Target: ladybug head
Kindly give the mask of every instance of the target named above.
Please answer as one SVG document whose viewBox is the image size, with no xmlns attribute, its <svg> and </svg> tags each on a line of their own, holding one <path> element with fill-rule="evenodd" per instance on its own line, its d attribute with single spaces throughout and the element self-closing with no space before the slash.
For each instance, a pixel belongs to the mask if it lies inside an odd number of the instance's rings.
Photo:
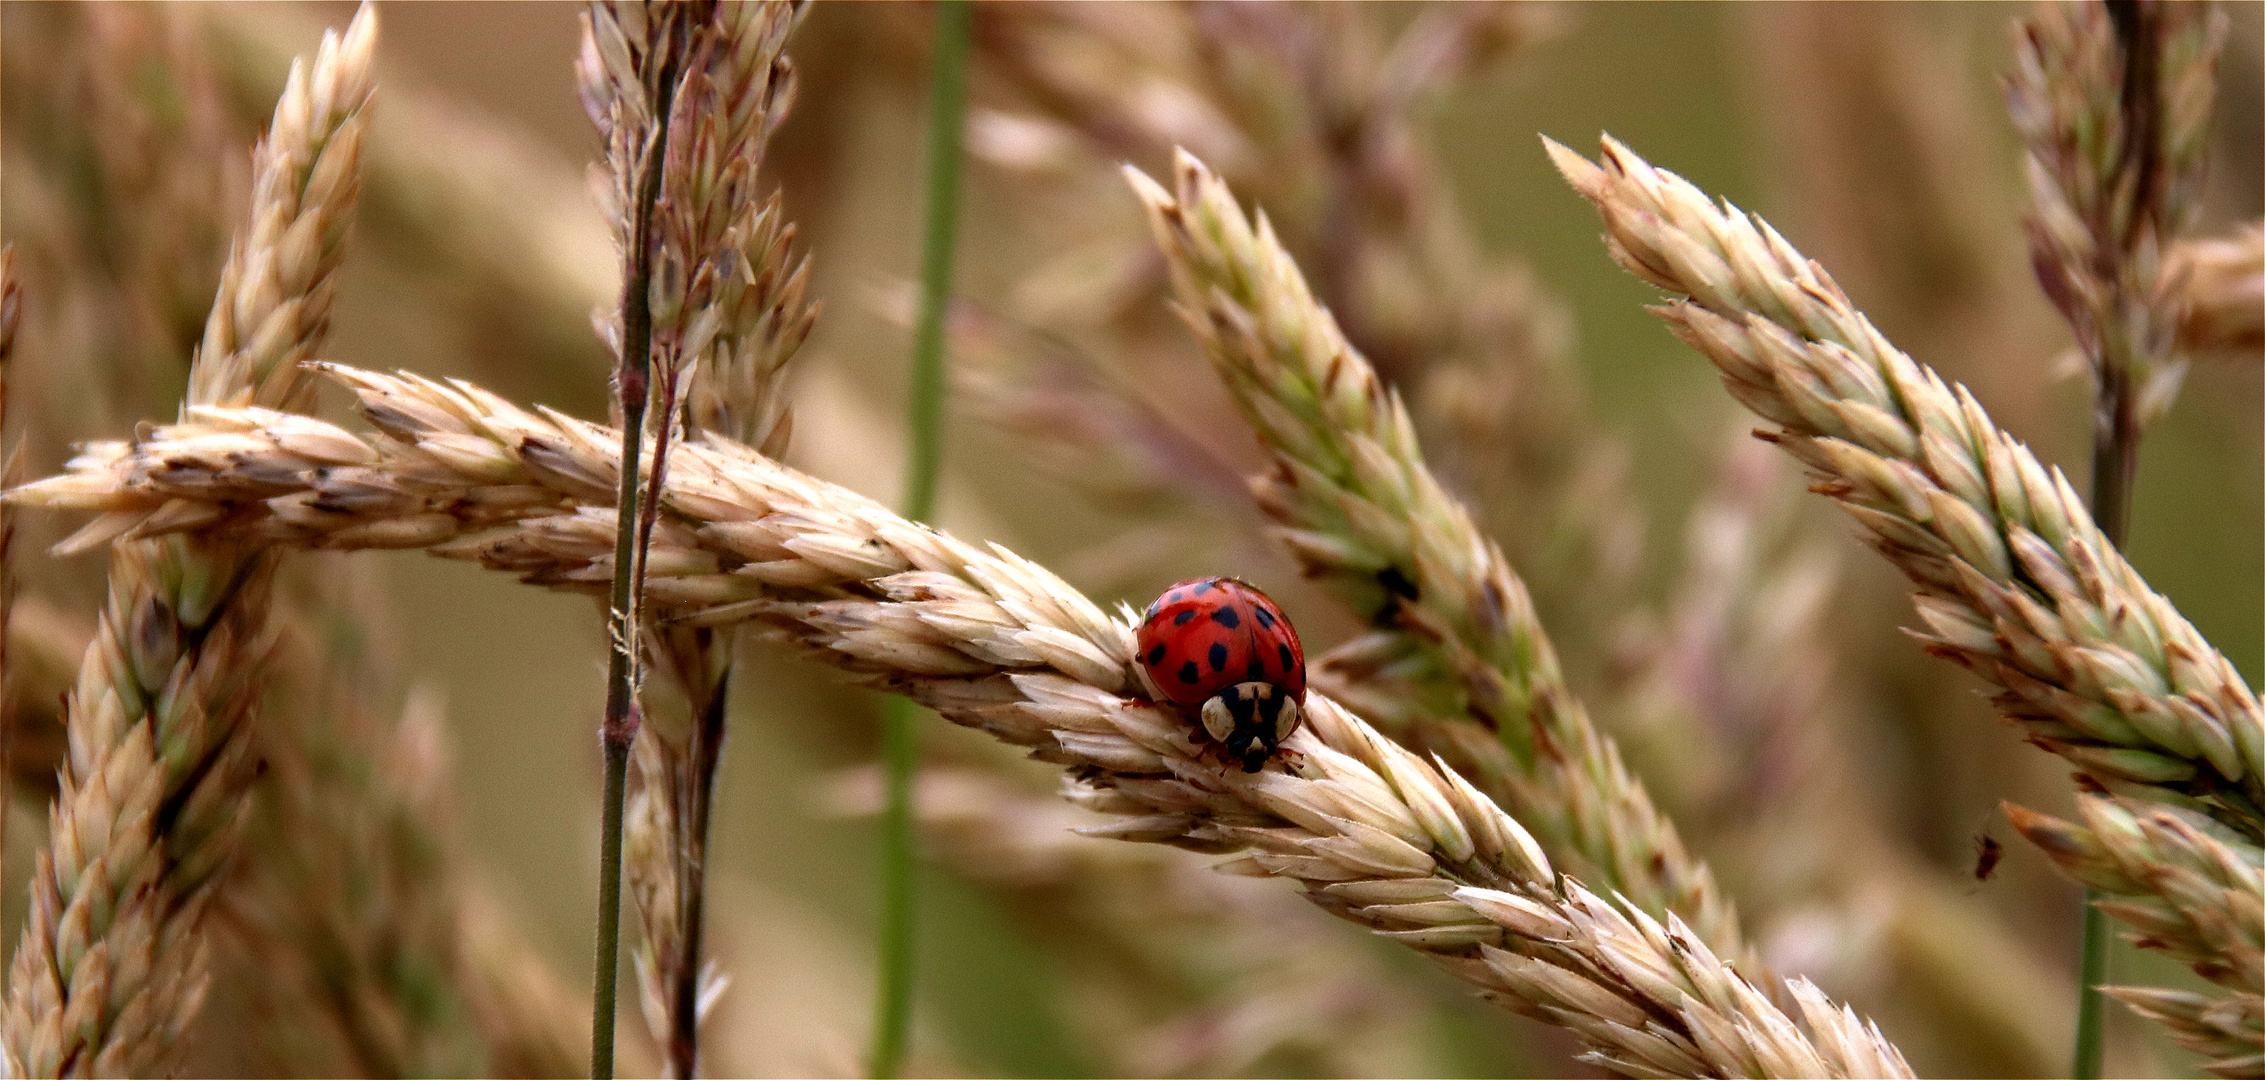
<svg viewBox="0 0 2265 1080">
<path fill-rule="evenodd" d="M 1204 727 L 1247 772 L 1257 772 L 1299 725 L 1302 719 L 1300 705 L 1275 684 L 1259 681 L 1239 683 L 1208 699 L 1200 709 Z"/>
</svg>

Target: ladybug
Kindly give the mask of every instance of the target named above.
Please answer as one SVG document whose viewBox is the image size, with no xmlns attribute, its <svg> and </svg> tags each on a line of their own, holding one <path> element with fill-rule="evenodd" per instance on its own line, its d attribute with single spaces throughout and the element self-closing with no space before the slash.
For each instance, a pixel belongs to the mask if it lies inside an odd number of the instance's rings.
<svg viewBox="0 0 2265 1080">
<path fill-rule="evenodd" d="M 1212 577 L 1175 583 L 1148 607 L 1137 635 L 1139 665 L 1157 699 L 1198 713 L 1203 727 L 1246 772 L 1258 772 L 1301 722 L 1305 682 L 1304 655 L 1296 632 L 1275 603 L 1257 588 L 1234 578 Z"/>
</svg>

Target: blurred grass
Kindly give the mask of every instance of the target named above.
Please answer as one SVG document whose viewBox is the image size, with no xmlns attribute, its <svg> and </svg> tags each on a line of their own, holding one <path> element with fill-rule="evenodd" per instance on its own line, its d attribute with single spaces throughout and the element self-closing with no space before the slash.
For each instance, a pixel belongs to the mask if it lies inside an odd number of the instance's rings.
<svg viewBox="0 0 2265 1080">
<path fill-rule="evenodd" d="M 1768 173 L 1744 59 L 1761 19 L 1720 5 L 1641 2 L 1564 8 L 1565 31 L 1502 76 L 1444 103 L 1434 137 L 1464 210 L 1485 249 L 1523 257 L 1573 314 L 1578 372 L 1595 424 L 1629 444 L 1653 553 L 1675 551 L 1684 514 L 1708 484 L 1723 435 L 1748 424 L 1702 362 L 1639 310 L 1655 292 L 1611 265 L 1598 242 L 1595 218 L 1549 169 L 1537 132 L 1582 147 L 1606 130 L 1668 167 L 1805 237 L 1790 221 L 1804 172 Z M 596 870 L 597 737 L 603 656 L 596 606 L 420 555 L 384 555 L 409 670 L 445 691 L 466 840 L 569 985 L 589 981 L 588 885 Z M 879 498 L 900 489 L 903 327 L 871 299 L 913 277 L 917 255 L 922 8 L 819 4 L 790 50 L 804 67 L 800 103 L 773 151 L 827 310 L 800 364 L 795 462 Z M 818 793 L 830 774 L 874 759 L 876 699 L 754 649 L 727 743 L 715 823 L 715 912 L 790 912 L 719 933 L 718 944 L 760 938 L 753 952 L 839 963 L 845 1015 L 779 1029 L 740 1017 L 792 1009 L 799 976 L 725 957 L 734 977 L 715 1028 L 745 1023 L 780 1042 L 756 1058 L 719 1033 L 719 1070 L 741 1057 L 783 1074 L 828 1063 L 850 1071 L 871 979 L 873 825 L 828 811 Z M 1964 692 L 1981 684 L 1924 657 L 1893 628 L 1912 619 L 1901 581 L 1851 541 L 1844 546 L 1841 640 L 1883 815 L 1920 850 L 1956 874 L 2001 796 L 2057 811 L 2069 798 L 2058 766 L 2024 747 Z M 2203 362 L 2142 453 L 2129 555 L 2255 685 L 2265 680 L 2265 372 L 2254 362 Z M 441 260 L 391 224 L 416 210 L 372 199 L 338 295 L 337 360 L 475 378 L 493 391 L 591 417 L 604 414 L 602 350 L 578 325 L 530 325 L 505 293 L 461 295 L 428 275 Z M 1077 972 L 987 890 L 931 863 L 921 870 L 921 985 L 912 1068 L 1006 1075 L 1098 1076 L 1107 1066 L 1078 1023 Z M 431 3 L 386 6 L 380 86 L 410 85 L 484 116 L 578 171 L 597 146 L 573 96 L 574 9 L 564 5 Z M 1100 525 L 1010 460 L 948 449 L 943 525 L 1052 562 L 1087 545 Z M 2017 355 L 1926 354 L 2082 484 L 2085 386 L 2046 374 L 2066 332 L 2051 323 Z M 1130 195 L 1070 223 L 1043 214 L 989 169 L 968 174 L 960 292 L 1000 307 L 1046 246 L 1133 216 Z M 1374 948 L 1430 1001 L 1436 1075 L 1547 1075 L 1573 1068 L 1550 1033 L 1505 1019 L 1394 948 Z M 2050 956 L 2072 939 L 2075 892 L 2012 844 L 2004 872 L 1973 898 Z M 60 461 L 62 439 L 116 436 L 126 416 L 100 418 L 74 371 L 31 369 L 22 393 L 59 404 L 30 455 L 37 469 Z M 1924 17 L 1957 47 L 1974 95 L 1992 96 L 2013 6 L 1928 5 Z M 2255 4 L 2241 4 L 2222 107 L 2233 122 L 2260 117 Z M 98 564 L 37 562 L 58 523 L 26 519 L 26 569 L 57 596 L 91 604 Z M 2228 163 L 2204 229 L 2257 214 L 2256 164 Z M 1949 1025 L 1911 1053 L 1921 1069 L 1977 1075 Z M 0 232 L 37 233 L 17 156 L 11 145 Z M 2185 972 L 2121 947 L 2112 974 L 2182 986 Z M 304 49 L 320 24 L 343 25 L 350 3 L 310 3 L 292 13 Z M 1873 312 L 1889 336 L 1909 343 L 1930 331 L 1924 315 L 1889 305 Z M 2018 201 L 1968 227 L 2018 253 Z M 933 723 L 921 735 L 931 755 L 965 754 L 982 737 Z M 2014 145 L 2000 115 L 1985 109 L 2004 169 L 1974 184 L 2010 184 Z M 2111 1039 L 2159 1048 L 2154 1030 L 2111 1008 Z M 31 137 L 18 117 L 70 105 L 10 99 L 10 144 Z M 1678 560 L 1649 560 L 1644 593 L 1664 596 Z M 1351 630 L 1347 619 L 1314 609 L 1316 639 Z M 11 941 L 24 906 L 13 885 L 0 907 Z M 29 844 L 8 851 L 7 882 L 25 880 Z M 1851 532 L 1815 499 L 1804 511 L 1841 537 Z M 18 806 L 10 833 L 33 837 L 42 825 Z M 178 387 L 147 386 L 118 396 L 160 402 Z M 68 332 L 32 315 L 26 337 Z M 377 125 L 394 123 L 381 88 Z M 955 401 L 952 431 L 971 422 Z M 10 33 L 25 12 L 4 6 Z"/>
</svg>

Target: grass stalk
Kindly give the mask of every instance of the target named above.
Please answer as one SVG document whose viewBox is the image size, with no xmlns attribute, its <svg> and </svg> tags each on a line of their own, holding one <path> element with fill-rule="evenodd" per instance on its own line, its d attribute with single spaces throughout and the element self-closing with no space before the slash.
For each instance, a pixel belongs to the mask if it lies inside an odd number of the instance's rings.
<svg viewBox="0 0 2265 1080">
<path fill-rule="evenodd" d="M 965 68 L 970 36 L 970 10 L 967 0 L 944 0 L 937 9 L 932 61 L 920 305 L 916 321 L 909 414 L 911 441 L 904 505 L 905 517 L 922 522 L 932 516 L 940 470 L 944 393 L 944 327 L 956 247 L 965 93 Z"/>
<path fill-rule="evenodd" d="M 700 783 L 693 799 L 692 837 L 695 850 L 688 866 L 684 903 L 684 962 L 675 974 L 674 1002 L 666 1048 L 673 1076 L 692 1078 L 699 1058 L 699 1032 L 705 897 L 705 875 L 713 802 L 713 781 L 719 766 L 727 716 L 731 669 L 727 667 L 716 683 L 713 698 L 702 711 L 693 747 L 693 770 Z"/>
<path fill-rule="evenodd" d="M 912 790 L 917 764 L 916 710 L 911 699 L 893 695 L 884 702 L 883 752 L 884 804 L 880 825 L 881 907 L 879 933 L 881 975 L 868 1073 L 879 1078 L 898 1076 L 909 1040 L 916 940 L 914 862 L 915 833 L 912 818 Z"/>
<path fill-rule="evenodd" d="M 635 699 L 639 626 L 632 604 L 643 559 L 637 543 L 642 437 L 650 385 L 652 317 L 649 304 L 654 209 L 658 199 L 668 133 L 666 122 L 658 124 L 638 164 L 630 246 L 622 296 L 620 359 L 614 374 L 622 421 L 614 571 L 608 610 L 609 654 L 607 696 L 601 733 L 605 773 L 601 833 L 600 880 L 590 1070 L 595 1080 L 612 1078 L 619 947 L 622 833 L 628 759 L 638 724 Z M 653 85 L 657 99 L 654 116 L 667 117 L 675 88 L 678 51 L 663 48 Z"/>
<path fill-rule="evenodd" d="M 967 0 L 944 0 L 936 10 L 932 58 L 920 302 L 915 330 L 909 407 L 910 451 L 903 507 L 906 518 L 925 522 L 933 513 L 941 460 L 944 393 L 944 325 L 956 245 L 966 64 L 970 35 L 970 10 Z M 908 698 L 892 697 L 884 708 L 885 807 L 882 817 L 881 857 L 880 986 L 868 1071 L 875 1077 L 895 1077 L 900 1070 L 909 1038 L 914 970 L 914 837 L 911 802 L 917 758 L 916 713 Z"/>
<path fill-rule="evenodd" d="M 803 10 L 797 1 L 723 4 L 695 14 L 666 124 L 670 131 L 656 212 L 650 360 L 657 389 L 652 414 L 668 418 L 656 433 L 639 513 L 637 551 L 649 552 L 674 446 L 712 432 L 777 455 L 792 430 L 782 373 L 810 329 L 817 305 L 805 302 L 806 278 L 777 194 L 758 196 L 765 148 L 796 95 L 794 69 L 782 51 Z M 647 611 L 643 573 L 629 605 L 644 621 L 643 662 L 657 679 L 642 682 L 640 728 L 630 754 L 624 820 L 624 885 L 642 932 L 632 954 L 648 1028 L 665 1051 L 665 1075 L 689 1079 L 701 1068 L 701 1018 L 728 983 L 728 975 L 703 957 L 708 824 L 726 729 L 736 635 L 732 631 L 672 626 Z"/>
<path fill-rule="evenodd" d="M 2140 432 L 2132 394 L 2132 374 L 2128 365 L 2095 357 L 2096 383 L 2089 507 L 2103 538 L 2120 550 L 2125 538 Z M 2082 890 L 2078 999 L 2070 1075 L 2077 1080 L 2097 1080 L 2103 1073 L 2105 1003 L 2102 987 L 2107 982 L 2110 941 L 2107 916 L 2097 905 L 2105 896 L 2089 885 Z"/>
<path fill-rule="evenodd" d="M 2093 359 L 2096 378 L 2089 506 L 2104 539 L 2121 549 L 2125 536 L 2140 433 L 2131 393 L 2132 371 L 2111 349 L 2098 349 Z M 2103 1074 L 2105 999 L 2101 989 L 2107 980 L 2109 938 L 2107 918 L 2097 905 L 2103 897 L 2098 890 L 2086 886 L 2082 892 L 2078 999 L 2071 1070 L 2074 1080 L 2097 1080 Z M 2155 110 L 2144 107 L 2144 99 L 2151 97 L 2154 50 L 2136 45 L 2123 25 L 2133 19 L 2137 4 L 2109 5 L 2123 42 L 2124 78 L 2120 97 L 2127 120 L 2153 121 Z M 2131 132 L 2127 152 L 2143 157 L 2152 149 L 2144 126 Z M 2142 188 L 2132 196 L 2138 202 L 2156 171 L 2141 164 L 2134 170 Z"/>
<path fill-rule="evenodd" d="M 2105 998 L 2100 989 L 2107 979 L 2107 953 L 2109 938 L 2106 917 L 2096 904 L 2103 896 L 2096 890 L 2088 887 L 2083 892 L 2079 996 L 2071 1075 L 2079 1080 L 2097 1080 L 2102 1071 L 2104 1010 Z"/>
<path fill-rule="evenodd" d="M 2132 395 L 2131 371 L 2123 364 L 2098 365 L 2089 506 L 2103 538 L 2120 549 L 2125 538 L 2140 432 Z M 2078 1000 L 2070 1075 L 2078 1080 L 2097 1080 L 2103 1073 L 2105 1003 L 2102 987 L 2107 982 L 2110 941 L 2107 916 L 2097 905 L 2105 896 L 2089 885 L 2082 890 Z"/>
</svg>

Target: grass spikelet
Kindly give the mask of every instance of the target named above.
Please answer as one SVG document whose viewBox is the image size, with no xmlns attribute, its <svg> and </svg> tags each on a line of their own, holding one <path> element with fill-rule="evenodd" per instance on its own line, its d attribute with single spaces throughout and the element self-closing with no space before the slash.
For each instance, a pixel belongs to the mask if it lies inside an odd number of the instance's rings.
<svg viewBox="0 0 2265 1080">
<path fill-rule="evenodd" d="M 1665 923 L 1559 875 L 1525 827 L 1432 762 L 1420 761 L 1318 692 L 1309 694 L 1310 725 L 1287 745 L 1300 757 L 1296 770 L 1244 774 L 1197 743 L 1180 720 L 1129 696 L 1132 630 L 1037 565 L 903 520 L 873 502 L 712 437 L 684 447 L 661 500 L 677 531 L 656 531 L 655 546 L 687 545 L 682 565 L 713 566 L 653 595 L 692 625 L 751 621 L 769 638 L 1074 771 L 1079 802 L 1122 818 L 1125 838 L 1248 856 L 1252 870 L 1308 884 L 1402 881 L 1453 886 L 1454 899 L 1367 903 L 1338 913 L 1427 955 L 1516 1010 L 1575 1029 L 1605 1065 L 1625 1071 L 1676 1071 L 1694 1058 L 1727 1075 L 1908 1075 L 1908 1067 L 1877 1032 L 1844 1012 L 1811 1011 L 1826 1029 L 1796 1023 L 1672 915 Z M 617 468 L 611 433 L 558 416 L 524 413 L 471 388 L 332 369 L 358 386 L 386 431 L 353 455 L 370 475 L 413 453 L 425 468 L 440 463 L 411 447 L 478 427 L 515 433 L 491 450 L 519 464 L 509 476 L 491 469 L 481 479 L 536 485 L 551 477 L 582 491 Z M 111 502 L 156 503 L 161 486 L 214 498 L 225 474 L 251 468 L 271 499 L 333 473 L 282 450 L 247 452 L 269 423 L 303 432 L 294 442 L 342 448 L 354 438 L 319 422 L 250 410 L 210 410 L 206 420 L 235 434 L 228 462 L 109 447 L 105 461 L 138 474 L 134 492 L 108 491 Z M 592 509 L 545 516 L 452 550 L 563 588 L 600 589 L 609 514 Z M 1114 666 L 1102 670 L 1030 650 L 1031 631 L 1058 632 Z M 281 541 L 250 500 L 215 520 Z M 782 564 L 799 565 L 799 585 L 733 583 L 737 568 L 755 566 L 773 583 L 788 577 Z M 856 560 L 802 555 L 840 545 L 860 552 Z M 156 461 L 179 477 L 189 484 L 159 482 L 150 472 Z M 1657 1023 L 1637 1029 L 1610 1019 L 1639 1013 Z M 297 543 L 322 543 L 321 533 L 298 532 Z"/>
<path fill-rule="evenodd" d="M 1736 397 L 1782 429 L 1764 435 L 1809 467 L 1824 492 L 1872 532 L 1874 545 L 1913 580 L 1926 633 L 1913 632 L 1933 652 L 1997 683 L 1999 708 L 2034 744 L 2067 758 L 2090 786 L 2149 802 L 2198 810 L 2251 845 L 2265 835 L 2265 730 L 2255 696 L 2230 663 L 2131 568 L 2065 479 L 1992 423 L 1978 402 L 1898 351 L 1851 306 L 1828 275 L 1757 218 L 1711 204 L 1699 190 L 1607 139 L 1602 164 L 1592 164 L 1553 142 L 1547 146 L 1568 180 L 1604 214 L 1610 251 L 1630 271 L 1688 298 L 1654 308 L 1680 337 L 1714 361 Z M 2244 905 L 2222 889 L 2191 899 L 2230 917 Z M 2133 891 L 2170 887 L 2157 877 Z"/>
<path fill-rule="evenodd" d="M 2166 805 L 2089 794 L 2079 798 L 2080 824 L 2006 804 L 2005 811 L 2015 828 L 2047 854 L 2064 873 L 2086 885 L 2099 899 L 2097 906 L 2135 931 L 2127 936 L 2141 948 L 2159 951 L 2185 964 L 2223 991 L 2214 995 L 2140 987 L 2105 987 L 2103 992 L 2125 1002 L 2142 1015 L 2165 1025 L 2180 1044 L 2208 1058 L 2204 1068 L 2222 1076 L 2253 1075 L 2265 1037 L 2265 1002 L 2258 989 L 2265 984 L 2265 852 L 2206 817 Z"/>
<path fill-rule="evenodd" d="M 1393 628 L 1397 637 L 1374 646 L 1427 699 L 1445 699 L 1444 716 L 1465 716 L 1498 733 L 1511 759 L 1481 773 L 1506 772 L 1514 781 L 1488 787 L 1561 858 L 1576 858 L 1615 890 L 1653 913 L 1679 912 L 1725 954 L 1743 953 L 1735 915 L 1703 864 L 1695 859 L 1567 687 L 1524 584 L 1426 465 L 1408 410 L 1341 334 L 1261 215 L 1252 222 L 1209 168 L 1182 152 L 1170 192 L 1136 172 L 1128 172 L 1171 270 L 1181 310 L 1272 458 L 1272 471 L 1252 482 L 1260 502 L 1308 576 L 1321 578 L 1369 625 Z"/>
<path fill-rule="evenodd" d="M 656 229 L 664 269 L 657 279 L 654 364 L 680 386 L 681 415 L 667 419 L 687 432 L 716 431 L 777 454 L 791 429 L 781 384 L 787 364 L 811 329 L 816 307 L 805 300 L 806 267 L 791 251 L 794 228 L 784 221 L 777 197 L 761 198 L 756 185 L 764 148 L 792 101 L 794 73 L 781 51 L 802 10 L 797 3 L 724 3 L 690 31 L 689 55 L 675 98 Z M 727 630 L 647 624 L 642 635 L 649 670 L 660 677 L 645 684 L 640 733 L 631 751 L 626 786 L 625 882 L 643 929 L 634 954 L 645 1014 L 672 1076 L 691 1077 L 698 1068 L 700 1018 L 724 986 L 721 972 L 701 957 L 708 821 L 723 740 L 727 689 L 736 635 Z"/>
<path fill-rule="evenodd" d="M 2180 283 L 2184 293 L 2178 305 L 2183 312 L 2176 338 L 2179 349 L 2196 354 L 2224 353 L 2255 359 L 2265 348 L 2265 222 L 2252 222 L 2223 237 L 2186 239 L 2169 252 L 2165 280 Z"/>
<path fill-rule="evenodd" d="M 274 556 L 266 551 L 181 537 L 119 546 L 113 558 L 109 601 L 68 707 L 69 754 L 51 821 L 51 849 L 38 857 L 30 915 L 14 959 L 0 1037 L 15 1075 L 124 1074 L 167 1069 L 179 1032 L 197 1011 L 207 977 L 202 922 L 213 884 L 232 854 L 254 765 L 249 738 L 259 666 L 272 645 L 264 614 Z M 301 365 L 327 331 L 332 282 L 357 192 L 357 159 L 370 93 L 376 18 L 365 8 L 342 36 L 328 33 L 312 65 L 295 65 L 256 158 L 252 220 L 235 245 L 191 372 L 189 407 L 225 404 L 301 408 L 310 403 Z"/>
<path fill-rule="evenodd" d="M 1654 309 L 1680 337 L 1714 361 L 1736 396 L 1782 428 L 1767 437 L 1812 469 L 1820 487 L 1873 535 L 1873 543 L 1916 584 L 1931 631 L 1915 635 L 1932 651 L 1998 684 L 1998 706 L 2040 746 L 2061 754 L 2106 788 L 2199 808 L 2250 836 L 2265 835 L 2265 730 L 2255 696 L 2228 662 L 2106 542 L 2067 480 L 1992 423 L 1977 401 L 1897 350 L 1851 306 L 1828 275 L 1759 219 L 1712 205 L 1698 189 L 1607 139 L 1601 164 L 1592 164 L 1553 142 L 1549 149 L 1569 181 L 1603 213 L 1612 252 L 1630 270 L 1684 296 Z"/>
</svg>

